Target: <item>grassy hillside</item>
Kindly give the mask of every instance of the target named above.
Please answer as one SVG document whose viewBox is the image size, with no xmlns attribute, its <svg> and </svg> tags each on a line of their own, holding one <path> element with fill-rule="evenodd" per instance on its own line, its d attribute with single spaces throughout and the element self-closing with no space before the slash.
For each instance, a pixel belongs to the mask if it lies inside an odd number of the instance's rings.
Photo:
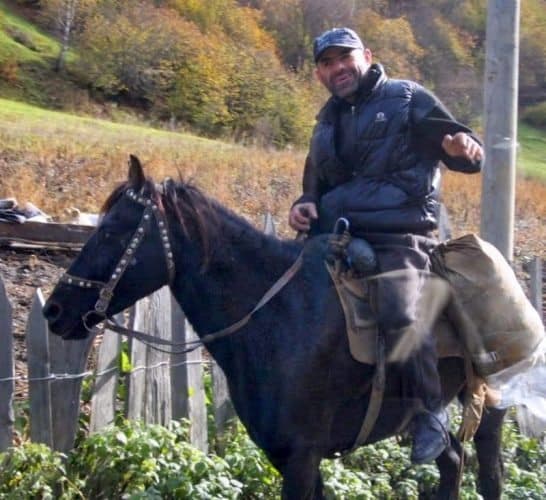
<svg viewBox="0 0 546 500">
<path fill-rule="evenodd" d="M 48 35 L 40 31 L 32 24 L 14 13 L 6 6 L 4 2 L 0 2 L 0 22 L 1 26 L 0 35 L 0 47 L 2 51 L 0 54 L 0 62 L 10 58 L 16 58 L 18 62 L 23 64 L 34 63 L 40 63 L 46 65 L 59 53 L 59 44 Z"/>
<path fill-rule="evenodd" d="M 281 236 L 293 236 L 285 221 L 291 202 L 299 195 L 305 151 L 279 151 L 248 147 L 134 125 L 126 125 L 50 111 L 20 103 L 0 99 L 0 197 L 15 196 L 20 202 L 31 201 L 47 212 L 60 218 L 66 217 L 66 209 L 75 206 L 83 210 L 97 211 L 114 185 L 125 177 L 128 154 L 137 154 L 146 165 L 148 173 L 157 179 L 180 174 L 193 179 L 211 195 L 258 225 L 262 224 L 264 213 L 270 211 L 278 223 Z M 518 222 L 516 229 L 517 246 L 527 255 L 545 254 L 546 230 L 546 162 L 539 160 L 546 157 L 546 137 L 541 131 L 521 127 L 516 206 Z M 444 200 L 452 215 L 456 233 L 479 231 L 480 176 L 455 174 L 447 171 L 444 184 Z"/>
<path fill-rule="evenodd" d="M 59 43 L 48 34 L 40 30 L 34 25 L 12 11 L 0 0 L 0 96 L 5 98 L 28 102 L 51 108 L 59 107 L 70 108 L 72 103 L 82 98 L 85 93 L 75 85 L 64 74 L 61 78 L 53 69 L 60 49 Z M 69 54 L 69 60 L 74 55 Z"/>
<path fill-rule="evenodd" d="M 541 179 L 546 182 L 546 131 L 534 128 L 524 124 L 520 123 L 518 132 L 519 140 L 518 165 L 521 171 L 526 175 Z"/>
<path fill-rule="evenodd" d="M 291 202 L 298 194 L 304 152 L 277 151 L 243 147 L 225 142 L 214 141 L 187 134 L 175 133 L 132 125 L 123 125 L 101 120 L 48 111 L 24 104 L 0 99 L 0 197 L 15 196 L 20 202 L 31 201 L 52 215 L 63 216 L 65 209 L 75 205 L 83 210 L 97 211 L 115 183 L 125 178 L 128 154 L 137 154 L 146 165 L 148 174 L 158 179 L 168 175 L 175 177 L 180 173 L 183 177 L 193 179 L 210 194 L 259 224 L 266 210 L 284 219 Z"/>
</svg>

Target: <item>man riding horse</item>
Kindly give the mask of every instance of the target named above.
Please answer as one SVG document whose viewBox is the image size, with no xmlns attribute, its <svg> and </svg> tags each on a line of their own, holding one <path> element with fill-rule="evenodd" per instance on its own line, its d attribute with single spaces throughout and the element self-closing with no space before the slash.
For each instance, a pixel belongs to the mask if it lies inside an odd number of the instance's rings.
<svg viewBox="0 0 546 500">
<path fill-rule="evenodd" d="M 415 82 L 388 78 L 382 66 L 372 62 L 372 54 L 355 32 L 347 28 L 337 28 L 325 32 L 315 39 L 313 47 L 317 78 L 332 94 L 318 115 L 303 173 L 303 193 L 293 205 L 289 215 L 289 224 L 294 230 L 311 233 L 330 232 L 337 218 L 344 217 L 349 221 L 352 234 L 370 241 L 377 255 L 377 274 L 402 269 L 409 270 L 404 280 L 378 279 L 375 291 L 375 314 L 380 332 L 388 345 L 397 341 L 414 319 L 424 271 L 430 271 L 430 252 L 436 244 L 431 234 L 437 227 L 440 162 L 456 172 L 473 173 L 481 171 L 484 155 L 480 142 L 469 128 L 457 122 L 436 96 Z M 447 416 L 443 409 L 436 351 L 431 335 L 426 335 L 410 357 L 398 366 L 407 382 L 405 390 L 408 396 L 420 402 L 420 409 L 412 421 L 412 462 L 421 464 L 436 459 L 448 445 Z"/>
</svg>

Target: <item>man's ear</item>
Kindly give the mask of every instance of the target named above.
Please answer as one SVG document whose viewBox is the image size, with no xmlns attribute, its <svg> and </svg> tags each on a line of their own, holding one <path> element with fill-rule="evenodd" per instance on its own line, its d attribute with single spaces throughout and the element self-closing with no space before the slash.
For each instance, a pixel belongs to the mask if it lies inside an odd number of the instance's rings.
<svg viewBox="0 0 546 500">
<path fill-rule="evenodd" d="M 318 68 L 319 67 L 315 67 L 314 72 L 314 74 L 318 81 L 322 84 L 326 86 L 325 82 Z"/>
</svg>

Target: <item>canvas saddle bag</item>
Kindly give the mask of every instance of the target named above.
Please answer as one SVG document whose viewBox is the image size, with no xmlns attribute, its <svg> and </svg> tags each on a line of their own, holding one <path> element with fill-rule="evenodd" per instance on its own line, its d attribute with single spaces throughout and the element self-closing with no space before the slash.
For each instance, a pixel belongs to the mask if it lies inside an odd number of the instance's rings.
<svg viewBox="0 0 546 500">
<path fill-rule="evenodd" d="M 529 301 L 514 272 L 501 253 L 491 244 L 481 239 L 475 234 L 468 235 L 439 244 L 432 254 L 432 271 L 444 279 L 450 284 L 452 291 L 451 297 L 446 309 L 448 319 L 457 332 L 465 349 L 469 354 L 478 373 L 485 376 L 501 371 L 529 357 L 545 337 L 544 326 L 539 314 Z"/>
</svg>

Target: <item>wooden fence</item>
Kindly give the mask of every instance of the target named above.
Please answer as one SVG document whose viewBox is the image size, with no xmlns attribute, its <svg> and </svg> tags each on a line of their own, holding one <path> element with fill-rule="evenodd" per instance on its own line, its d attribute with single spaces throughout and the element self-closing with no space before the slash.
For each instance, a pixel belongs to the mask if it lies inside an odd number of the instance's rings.
<svg viewBox="0 0 546 500">
<path fill-rule="evenodd" d="M 14 382 L 18 379 L 28 382 L 28 406 L 31 441 L 44 443 L 57 450 L 66 452 L 73 447 L 81 408 L 81 390 L 83 380 L 91 376 L 93 385 L 90 407 L 90 432 L 95 432 L 114 422 L 116 412 L 122 411 L 128 418 L 166 425 L 173 419 L 186 418 L 190 420 L 190 437 L 192 444 L 203 451 L 207 451 L 207 417 L 203 376 L 205 362 L 209 365 L 213 377 L 215 420 L 220 429 L 234 414 L 229 403 L 226 382 L 222 372 L 212 361 L 204 360 L 202 347 L 185 355 L 160 352 L 136 340 L 126 342 L 130 363 L 127 373 L 119 373 L 122 336 L 107 330 L 96 340 L 66 341 L 50 333 L 41 312 L 44 302 L 40 289 L 36 291 L 29 315 L 26 332 L 28 377 L 14 377 L 9 301 L 3 284 L 0 279 L 0 340 L 3 346 L 0 355 L 0 452 L 11 446 L 14 420 L 13 402 Z M 120 318 L 138 330 L 175 342 L 182 342 L 196 338 L 194 332 L 171 295 L 169 289 L 165 287 L 136 304 L 129 315 Z M 125 377 L 126 396 L 124 402 L 119 399 L 119 377 Z M 96 354 L 93 358 L 94 371 L 87 370 L 89 354 L 93 344 L 97 345 Z"/>
</svg>

